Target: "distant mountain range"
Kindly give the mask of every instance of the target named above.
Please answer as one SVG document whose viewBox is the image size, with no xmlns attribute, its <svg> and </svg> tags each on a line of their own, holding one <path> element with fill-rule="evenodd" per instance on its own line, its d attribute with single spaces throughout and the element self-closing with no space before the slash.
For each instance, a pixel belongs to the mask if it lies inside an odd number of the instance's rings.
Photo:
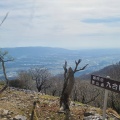
<svg viewBox="0 0 120 120">
<path fill-rule="evenodd" d="M 4 48 L 1 50 L 7 50 L 9 53 L 15 60 L 6 64 L 7 72 L 8 76 L 11 77 L 15 76 L 18 71 L 22 70 L 26 70 L 32 67 L 40 66 L 48 68 L 51 72 L 51 73 L 55 75 L 58 74 L 63 73 L 63 66 L 66 59 L 68 63 L 68 67 L 75 67 L 75 60 L 82 59 L 82 61 L 79 67 L 81 67 L 85 65 L 85 64 L 89 64 L 85 71 L 79 72 L 75 75 L 78 76 L 83 74 L 87 74 L 97 70 L 99 70 L 105 67 L 106 66 L 113 64 L 119 61 L 120 61 L 120 49 L 97 49 L 89 50 L 91 49 L 81 50 L 70 50 L 59 48 L 41 47 L 18 47 L 16 48 Z M 0 70 L 1 71 L 0 74 L 2 77 L 2 71 Z"/>
<path fill-rule="evenodd" d="M 76 54 L 74 53 L 78 54 L 78 53 L 83 56 L 88 56 L 86 55 L 90 56 L 94 56 L 109 55 L 115 55 L 120 54 L 120 49 L 89 49 L 75 50 L 71 50 L 60 48 L 44 47 L 18 47 L 14 48 L 2 48 L 3 50 L 7 50 L 14 58 L 14 56 L 17 57 L 26 55 L 27 56 L 39 56 L 43 55 L 58 54 L 65 54 L 69 53 Z"/>
<path fill-rule="evenodd" d="M 69 53 L 70 51 L 70 50 L 58 48 L 43 47 L 18 47 L 14 48 L 3 48 L 3 50 L 5 50 L 9 51 L 9 55 L 10 54 L 14 57 L 27 56 L 28 58 L 28 56 L 32 57 L 36 57 L 37 55 L 37 57 L 42 55 L 42 56 L 46 55 L 61 54 Z"/>
</svg>

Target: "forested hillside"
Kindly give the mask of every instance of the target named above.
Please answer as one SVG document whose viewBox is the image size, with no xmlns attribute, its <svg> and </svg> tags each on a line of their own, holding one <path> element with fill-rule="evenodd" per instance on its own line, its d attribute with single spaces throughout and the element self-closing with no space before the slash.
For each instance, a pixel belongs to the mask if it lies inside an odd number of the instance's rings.
<svg viewBox="0 0 120 120">
<path fill-rule="evenodd" d="M 110 78 L 111 78 L 117 81 L 120 81 L 120 62 L 114 64 L 104 67 L 104 68 L 97 71 L 92 72 L 89 74 L 82 75 L 79 77 L 85 80 L 89 80 L 91 75 L 92 74 L 93 74 L 105 77 L 110 76 Z"/>
</svg>

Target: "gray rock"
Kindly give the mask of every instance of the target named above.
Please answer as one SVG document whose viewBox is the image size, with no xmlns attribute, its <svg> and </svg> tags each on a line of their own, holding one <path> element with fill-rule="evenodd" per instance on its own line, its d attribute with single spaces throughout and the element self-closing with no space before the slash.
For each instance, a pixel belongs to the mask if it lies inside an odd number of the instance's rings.
<svg viewBox="0 0 120 120">
<path fill-rule="evenodd" d="M 13 120 L 27 120 L 27 118 L 26 117 L 21 115 L 18 115 L 14 117 Z"/>
<path fill-rule="evenodd" d="M 101 117 L 95 116 L 87 116 L 89 117 L 84 117 L 84 119 L 82 120 L 102 120 Z"/>
<path fill-rule="evenodd" d="M 8 115 L 9 114 L 9 110 L 5 110 L 4 108 L 3 112 L 3 115 Z"/>
<path fill-rule="evenodd" d="M 71 101 L 70 104 L 70 106 L 75 106 L 75 102 Z"/>
<path fill-rule="evenodd" d="M 0 100 L 7 100 L 9 98 L 5 97 L 2 97 Z"/>
</svg>

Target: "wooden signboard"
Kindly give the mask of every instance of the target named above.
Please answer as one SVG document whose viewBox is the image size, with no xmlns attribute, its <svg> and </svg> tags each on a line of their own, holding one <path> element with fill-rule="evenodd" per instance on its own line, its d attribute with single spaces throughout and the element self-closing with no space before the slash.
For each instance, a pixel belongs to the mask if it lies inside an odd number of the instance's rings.
<svg viewBox="0 0 120 120">
<path fill-rule="evenodd" d="M 105 89 L 119 93 L 120 93 L 120 82 L 113 80 L 109 78 L 106 78 L 94 75 L 91 75 L 91 84 Z"/>
<path fill-rule="evenodd" d="M 94 75 L 91 75 L 91 84 L 105 89 L 104 103 L 103 110 L 103 120 L 106 120 L 106 112 L 107 104 L 108 94 L 108 90 L 113 91 L 119 93 L 120 93 L 120 82 L 113 80 L 109 78 L 102 77 Z"/>
</svg>

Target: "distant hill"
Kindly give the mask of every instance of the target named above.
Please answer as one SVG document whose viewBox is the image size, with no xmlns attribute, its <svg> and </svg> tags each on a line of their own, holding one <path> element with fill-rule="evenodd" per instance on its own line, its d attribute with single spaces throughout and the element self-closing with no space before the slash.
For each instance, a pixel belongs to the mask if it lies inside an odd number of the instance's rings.
<svg viewBox="0 0 120 120">
<path fill-rule="evenodd" d="M 85 65 L 85 64 L 89 64 L 85 70 L 77 73 L 76 76 L 79 76 L 83 74 L 88 74 L 94 71 L 100 70 L 101 69 L 107 66 L 117 62 L 120 60 L 120 49 L 95 49 L 77 50 L 71 50 L 60 48 L 42 47 L 17 47 L 15 48 L 2 48 L 3 50 L 7 50 L 11 56 L 15 59 L 13 62 L 6 63 L 7 72 L 9 77 L 11 77 L 15 76 L 16 73 L 21 70 L 26 70 L 32 67 L 37 66 L 43 66 L 47 68 L 51 71 L 52 74 L 56 75 L 64 72 L 63 67 L 65 60 L 68 62 L 68 67 L 70 67 L 70 66 L 74 68 L 75 66 L 75 60 L 82 59 L 82 61 L 79 67 L 81 67 Z M 0 70 L 0 75 L 1 77 L 2 73 Z"/>
<path fill-rule="evenodd" d="M 59 48 L 44 47 L 18 47 L 14 48 L 3 48 L 1 49 L 6 50 L 10 52 L 8 53 L 15 57 L 26 56 L 34 56 L 32 57 L 43 55 L 55 54 L 64 53 L 68 53 L 70 50 Z"/>
<path fill-rule="evenodd" d="M 87 56 L 85 55 L 97 56 L 95 55 L 99 56 L 104 55 L 108 55 L 115 54 L 113 55 L 120 53 L 120 49 L 89 49 L 75 50 L 71 50 L 60 48 L 44 47 L 17 47 L 13 48 L 3 48 L 1 49 L 9 51 L 10 54 L 14 56 L 19 56 L 23 55 L 32 56 L 42 55 L 46 54 L 44 55 L 49 54 L 53 54 L 57 53 L 55 54 L 62 53 L 60 54 L 65 53 L 63 54 L 67 53 L 71 53 L 69 52 L 74 53 L 81 53 L 79 54 L 83 55 Z"/>
<path fill-rule="evenodd" d="M 101 76 L 104 77 L 111 76 L 109 77 L 115 80 L 120 81 L 120 62 L 118 62 L 118 63 L 104 67 L 104 68 L 94 72 L 92 72 L 88 74 L 84 74 L 80 76 L 81 79 L 86 80 L 90 80 L 90 78 L 92 74 L 95 75 Z"/>
</svg>

